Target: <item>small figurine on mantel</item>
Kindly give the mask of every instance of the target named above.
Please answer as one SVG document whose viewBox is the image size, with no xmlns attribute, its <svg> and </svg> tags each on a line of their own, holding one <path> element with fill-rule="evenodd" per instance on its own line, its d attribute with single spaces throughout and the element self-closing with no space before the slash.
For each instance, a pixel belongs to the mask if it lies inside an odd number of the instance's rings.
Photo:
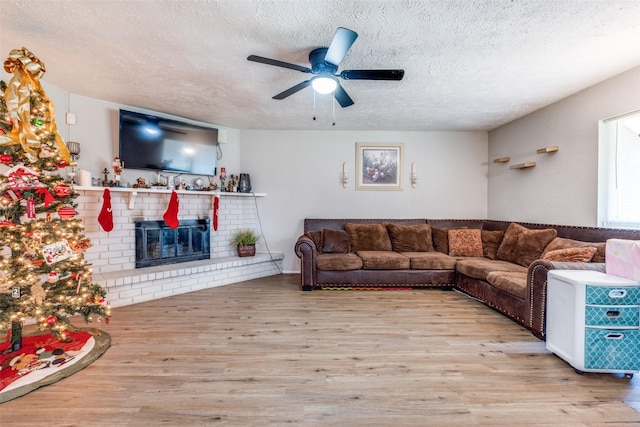
<svg viewBox="0 0 640 427">
<path fill-rule="evenodd" d="M 109 186 L 109 182 L 108 178 L 109 170 L 105 167 L 102 172 L 102 173 L 104 176 L 103 182 L 103 186 L 105 187 Z"/>
<path fill-rule="evenodd" d="M 115 178 L 115 184 L 117 187 L 120 183 L 120 179 L 123 167 L 124 167 L 124 162 L 121 161 L 119 157 L 115 157 L 113 163 L 113 170 Z"/>
</svg>

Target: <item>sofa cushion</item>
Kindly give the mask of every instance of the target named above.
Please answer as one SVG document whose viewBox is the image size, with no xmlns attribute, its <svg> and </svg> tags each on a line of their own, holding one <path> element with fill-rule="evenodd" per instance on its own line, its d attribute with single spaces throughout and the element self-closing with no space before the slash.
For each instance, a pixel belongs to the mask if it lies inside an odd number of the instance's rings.
<svg viewBox="0 0 640 427">
<path fill-rule="evenodd" d="M 526 299 L 526 288 L 527 272 L 509 272 L 495 271 L 487 274 L 487 281 L 493 286 L 519 298 Z"/>
<path fill-rule="evenodd" d="M 594 247 L 581 247 L 579 248 L 568 248 L 549 251 L 544 254 L 542 259 L 550 261 L 565 262 L 590 262 L 598 249 Z"/>
<path fill-rule="evenodd" d="M 333 271 L 345 271 L 362 269 L 363 264 L 361 258 L 354 253 L 346 253 L 344 254 L 318 254 L 316 261 L 316 267 L 318 270 Z"/>
<path fill-rule="evenodd" d="M 456 265 L 457 260 L 451 256 L 435 251 L 431 252 L 402 252 L 401 254 L 410 260 L 410 268 L 414 270 L 454 270 Z"/>
<path fill-rule="evenodd" d="M 458 261 L 456 265 L 456 270 L 461 273 L 469 277 L 482 280 L 486 280 L 486 276 L 492 271 L 515 272 L 527 272 L 527 268 L 517 264 L 506 261 L 498 260 L 491 260 L 484 258 L 466 258 Z"/>
<path fill-rule="evenodd" d="M 494 261 L 497 257 L 497 252 L 500 245 L 502 241 L 504 235 L 504 231 L 496 230 L 497 231 L 489 230 L 482 230 L 481 234 L 483 250 L 483 256 Z"/>
<path fill-rule="evenodd" d="M 543 257 L 548 252 L 560 249 L 587 247 L 595 247 L 597 250 L 592 259 L 591 262 L 601 263 L 605 263 L 605 252 L 606 242 L 586 242 L 560 237 L 556 237 L 546 247 L 543 253 Z"/>
<path fill-rule="evenodd" d="M 410 262 L 408 258 L 398 253 L 391 251 L 358 251 L 357 254 L 362 260 L 363 269 L 376 270 L 389 270 L 410 269 Z"/>
<path fill-rule="evenodd" d="M 386 225 L 391 242 L 393 250 L 397 252 L 428 252 L 434 250 L 432 240 L 431 226 L 427 224 L 415 225 L 410 225 L 406 226 L 387 223 Z"/>
<path fill-rule="evenodd" d="M 540 258 L 546 246 L 556 237 L 557 233 L 556 229 L 529 229 L 517 223 L 511 223 L 508 227 L 506 231 L 497 253 L 497 259 L 516 263 L 526 267 L 535 260 Z"/>
<path fill-rule="evenodd" d="M 386 227 L 382 224 L 363 224 L 347 223 L 345 225 L 345 229 L 349 234 L 350 238 L 351 250 L 355 252 L 358 251 L 391 251 L 392 249 L 391 241 Z"/>
<path fill-rule="evenodd" d="M 474 257 L 483 257 L 483 252 L 481 234 L 481 229 L 458 229 L 454 230 L 448 230 L 449 256 Z"/>
<path fill-rule="evenodd" d="M 349 235 L 346 231 L 342 230 L 328 229 L 322 229 L 322 253 L 349 253 L 350 249 L 350 239 Z"/>
</svg>

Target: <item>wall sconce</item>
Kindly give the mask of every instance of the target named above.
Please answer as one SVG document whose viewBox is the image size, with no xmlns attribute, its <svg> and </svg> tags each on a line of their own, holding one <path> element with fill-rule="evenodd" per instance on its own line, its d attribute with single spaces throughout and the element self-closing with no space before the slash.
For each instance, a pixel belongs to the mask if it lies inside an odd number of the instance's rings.
<svg viewBox="0 0 640 427">
<path fill-rule="evenodd" d="M 69 152 L 71 156 L 71 158 L 74 162 L 78 160 L 79 159 L 80 149 L 80 143 L 76 142 L 68 141 L 66 144 Z"/>
<path fill-rule="evenodd" d="M 411 166 L 411 176 L 410 174 L 411 184 L 412 188 L 415 188 L 418 179 L 417 176 L 416 165 L 412 161 Z"/>
<path fill-rule="evenodd" d="M 77 160 L 79 159 L 80 149 L 80 143 L 77 142 L 67 141 L 66 145 L 70 155 L 72 162 L 68 165 L 70 170 L 66 173 L 69 180 L 72 184 L 78 184 L 78 173 L 76 168 L 77 166 Z"/>
<path fill-rule="evenodd" d="M 346 188 L 348 183 L 349 177 L 348 173 L 347 164 L 346 162 L 343 163 L 342 172 L 342 179 L 343 187 Z"/>
</svg>

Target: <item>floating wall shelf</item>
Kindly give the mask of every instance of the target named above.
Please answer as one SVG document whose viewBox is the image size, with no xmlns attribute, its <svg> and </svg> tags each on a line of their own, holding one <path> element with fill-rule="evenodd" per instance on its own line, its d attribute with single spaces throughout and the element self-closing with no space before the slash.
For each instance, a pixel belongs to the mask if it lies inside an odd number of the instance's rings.
<svg viewBox="0 0 640 427">
<path fill-rule="evenodd" d="M 522 163 L 510 166 L 510 169 L 520 169 L 531 168 L 536 166 L 536 162 L 524 162 L 526 163 Z"/>
<path fill-rule="evenodd" d="M 493 163 L 506 163 L 510 161 L 510 157 L 501 157 L 503 158 L 498 158 L 493 160 Z"/>
<path fill-rule="evenodd" d="M 547 147 L 541 148 L 537 150 L 537 154 L 541 154 L 557 152 L 559 150 L 559 146 L 549 146 L 551 147 Z"/>
</svg>

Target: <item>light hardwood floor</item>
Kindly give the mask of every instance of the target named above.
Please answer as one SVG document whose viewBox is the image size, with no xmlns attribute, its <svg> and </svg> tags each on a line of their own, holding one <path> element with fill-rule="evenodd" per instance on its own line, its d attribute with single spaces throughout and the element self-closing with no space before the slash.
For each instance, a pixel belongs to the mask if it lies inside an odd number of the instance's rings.
<svg viewBox="0 0 640 427">
<path fill-rule="evenodd" d="M 545 345 L 521 327 L 478 302 L 454 291 L 432 290 L 394 291 L 299 291 L 299 275 L 280 275 L 114 309 L 112 323 L 102 328 L 112 336 L 112 346 L 100 359 L 75 375 L 0 406 L 0 426 L 206 426 L 210 425 L 253 426 L 275 425 L 334 426 L 492 426 L 550 425 L 555 426 L 640 426 L 640 374 L 629 380 L 619 375 L 586 373 L 578 376 L 570 366 L 545 350 Z"/>
</svg>

